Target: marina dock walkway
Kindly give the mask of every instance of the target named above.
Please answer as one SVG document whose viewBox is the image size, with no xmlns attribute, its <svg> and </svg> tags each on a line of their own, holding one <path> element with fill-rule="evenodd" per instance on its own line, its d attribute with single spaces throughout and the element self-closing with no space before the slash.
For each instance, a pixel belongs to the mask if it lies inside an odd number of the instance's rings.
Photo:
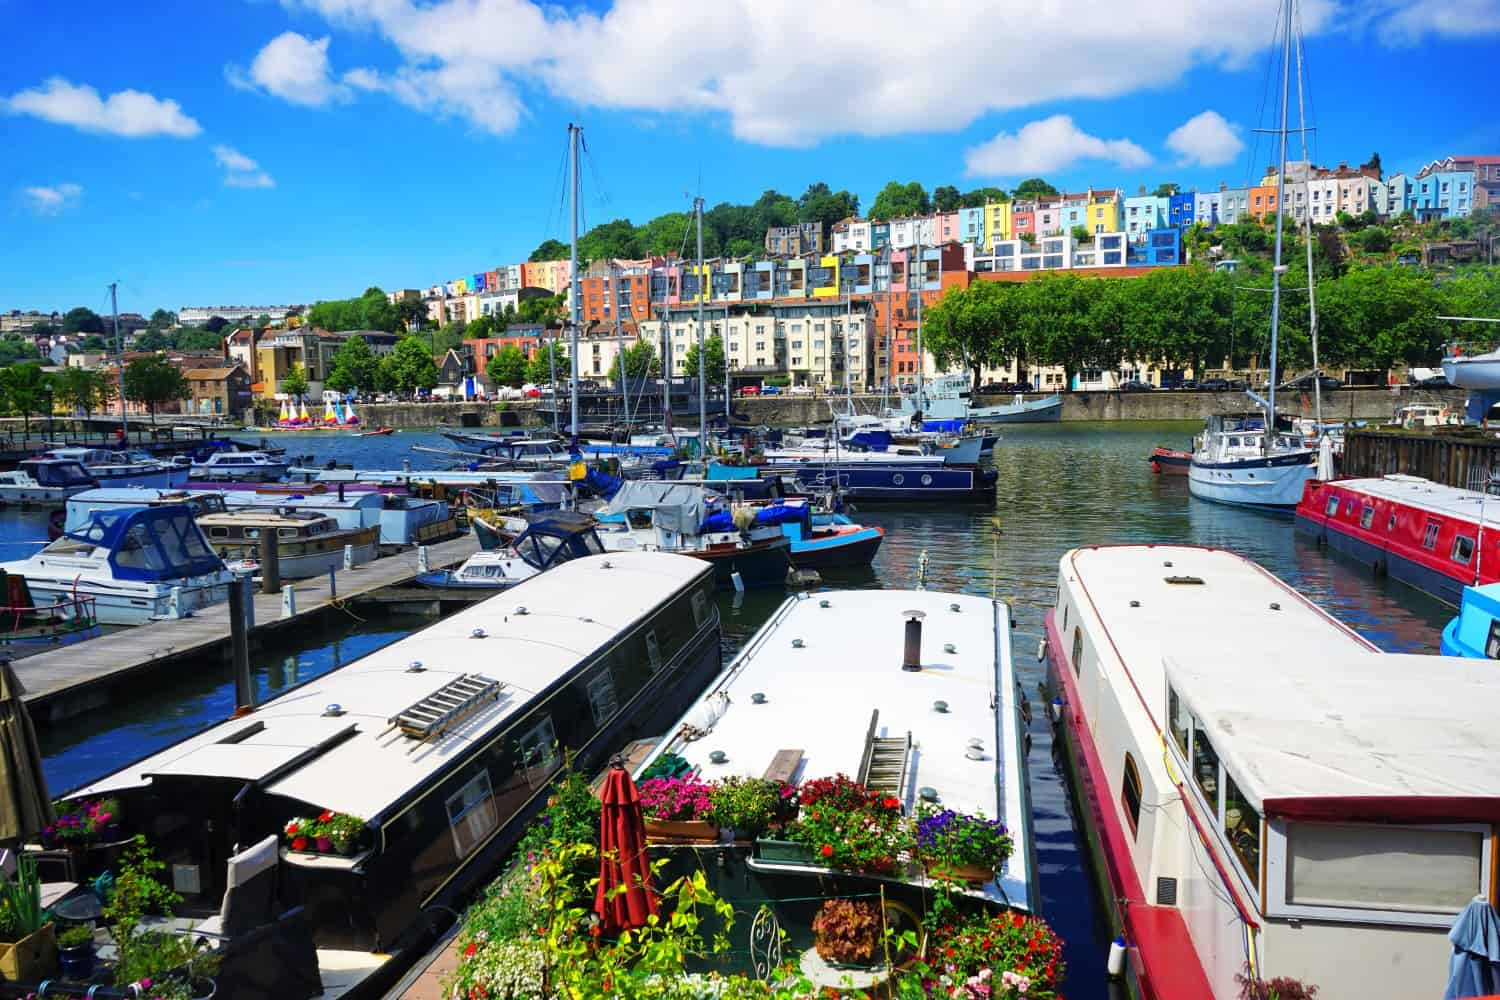
<svg viewBox="0 0 1500 1000">
<path fill-rule="evenodd" d="M 24 698 L 34 718 L 52 720 L 73 716 L 109 701 L 111 688 L 128 678 L 168 661 L 195 655 L 213 655 L 228 647 L 230 639 L 229 605 L 226 601 L 182 619 L 157 621 L 33 655 L 14 662 L 13 666 L 26 692 Z M 412 550 L 372 561 L 352 569 L 336 572 L 336 597 L 331 595 L 328 575 L 283 583 L 283 591 L 295 587 L 295 616 L 283 617 L 283 595 L 255 594 L 251 642 L 266 632 L 302 622 L 330 606 L 380 589 L 409 582 L 418 572 L 418 553 Z M 475 538 L 469 533 L 460 538 L 428 546 L 428 563 L 433 570 L 456 565 L 479 549 Z"/>
</svg>

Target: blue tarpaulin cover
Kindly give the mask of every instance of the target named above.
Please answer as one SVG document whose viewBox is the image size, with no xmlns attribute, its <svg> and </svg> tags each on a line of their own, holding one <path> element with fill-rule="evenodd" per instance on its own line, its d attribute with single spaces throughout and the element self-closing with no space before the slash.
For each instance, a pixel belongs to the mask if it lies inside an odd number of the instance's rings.
<svg viewBox="0 0 1500 1000">
<path fill-rule="evenodd" d="M 1444 1000 L 1484 996 L 1500 992 L 1500 918 L 1484 897 L 1476 897 L 1459 915 L 1448 936 L 1453 947 L 1448 984 L 1443 995 Z"/>
<path fill-rule="evenodd" d="M 756 525 L 767 526 L 804 521 L 808 516 L 808 508 L 802 505 L 790 506 L 778 502 L 756 510 Z M 719 509 L 708 515 L 704 520 L 700 528 L 700 533 L 719 532 L 726 532 L 735 530 L 731 513 L 726 509 Z"/>
</svg>

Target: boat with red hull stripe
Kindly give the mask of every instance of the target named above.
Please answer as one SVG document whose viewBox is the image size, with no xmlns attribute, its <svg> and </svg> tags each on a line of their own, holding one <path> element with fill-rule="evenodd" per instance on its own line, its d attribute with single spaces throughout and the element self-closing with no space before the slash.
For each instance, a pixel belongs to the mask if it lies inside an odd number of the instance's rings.
<svg viewBox="0 0 1500 1000">
<path fill-rule="evenodd" d="M 1459 605 L 1464 586 L 1500 581 L 1500 498 L 1403 474 L 1382 477 L 1309 482 L 1296 509 L 1296 529 L 1331 548 L 1451 605 Z"/>
</svg>

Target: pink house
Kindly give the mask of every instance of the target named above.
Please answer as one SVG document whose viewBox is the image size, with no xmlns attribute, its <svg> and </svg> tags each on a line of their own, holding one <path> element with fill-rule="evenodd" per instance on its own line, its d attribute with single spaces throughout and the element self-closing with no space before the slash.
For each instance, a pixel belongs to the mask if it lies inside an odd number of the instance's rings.
<svg viewBox="0 0 1500 1000">
<path fill-rule="evenodd" d="M 935 242 L 939 245 L 959 241 L 960 237 L 959 215 L 957 211 L 949 213 L 937 213 L 933 217 Z"/>
<path fill-rule="evenodd" d="M 1032 202 L 1018 202 L 1013 203 L 1011 216 L 1013 233 L 1018 237 L 1024 233 L 1029 233 L 1035 236 L 1038 232 L 1036 225 L 1036 204 Z"/>
</svg>

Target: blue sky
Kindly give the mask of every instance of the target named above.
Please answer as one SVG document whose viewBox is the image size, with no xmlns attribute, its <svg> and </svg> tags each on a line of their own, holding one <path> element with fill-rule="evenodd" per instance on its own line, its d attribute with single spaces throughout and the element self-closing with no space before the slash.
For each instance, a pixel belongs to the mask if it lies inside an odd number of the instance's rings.
<svg viewBox="0 0 1500 1000">
<path fill-rule="evenodd" d="M 1276 0 L 1133 0 L 1106 6 L 1083 0 L 880 0 L 756 0 L 623 0 L 545 9 L 527 0 L 160 0 L 138 5 L 0 1 L 0 30 L 12 44 L 0 72 L 0 308 L 106 307 L 106 284 L 118 279 L 122 312 L 195 304 L 304 302 L 356 294 L 369 285 L 416 287 L 523 258 L 544 238 L 568 236 L 558 185 L 568 121 L 584 124 L 591 157 L 584 170 L 587 223 L 685 209 L 700 180 L 707 203 L 749 201 L 769 187 L 797 196 L 813 180 L 858 192 L 867 207 L 885 180 L 1008 186 L 1037 173 L 1061 187 L 1241 184 L 1273 157 L 1250 129 L 1275 123 L 1262 106 Z M 1494 62 L 1500 0 L 1302 0 L 1317 161 L 1361 161 L 1377 148 L 1389 173 L 1447 154 L 1500 153 L 1500 119 L 1491 100 L 1469 98 Z"/>
</svg>

